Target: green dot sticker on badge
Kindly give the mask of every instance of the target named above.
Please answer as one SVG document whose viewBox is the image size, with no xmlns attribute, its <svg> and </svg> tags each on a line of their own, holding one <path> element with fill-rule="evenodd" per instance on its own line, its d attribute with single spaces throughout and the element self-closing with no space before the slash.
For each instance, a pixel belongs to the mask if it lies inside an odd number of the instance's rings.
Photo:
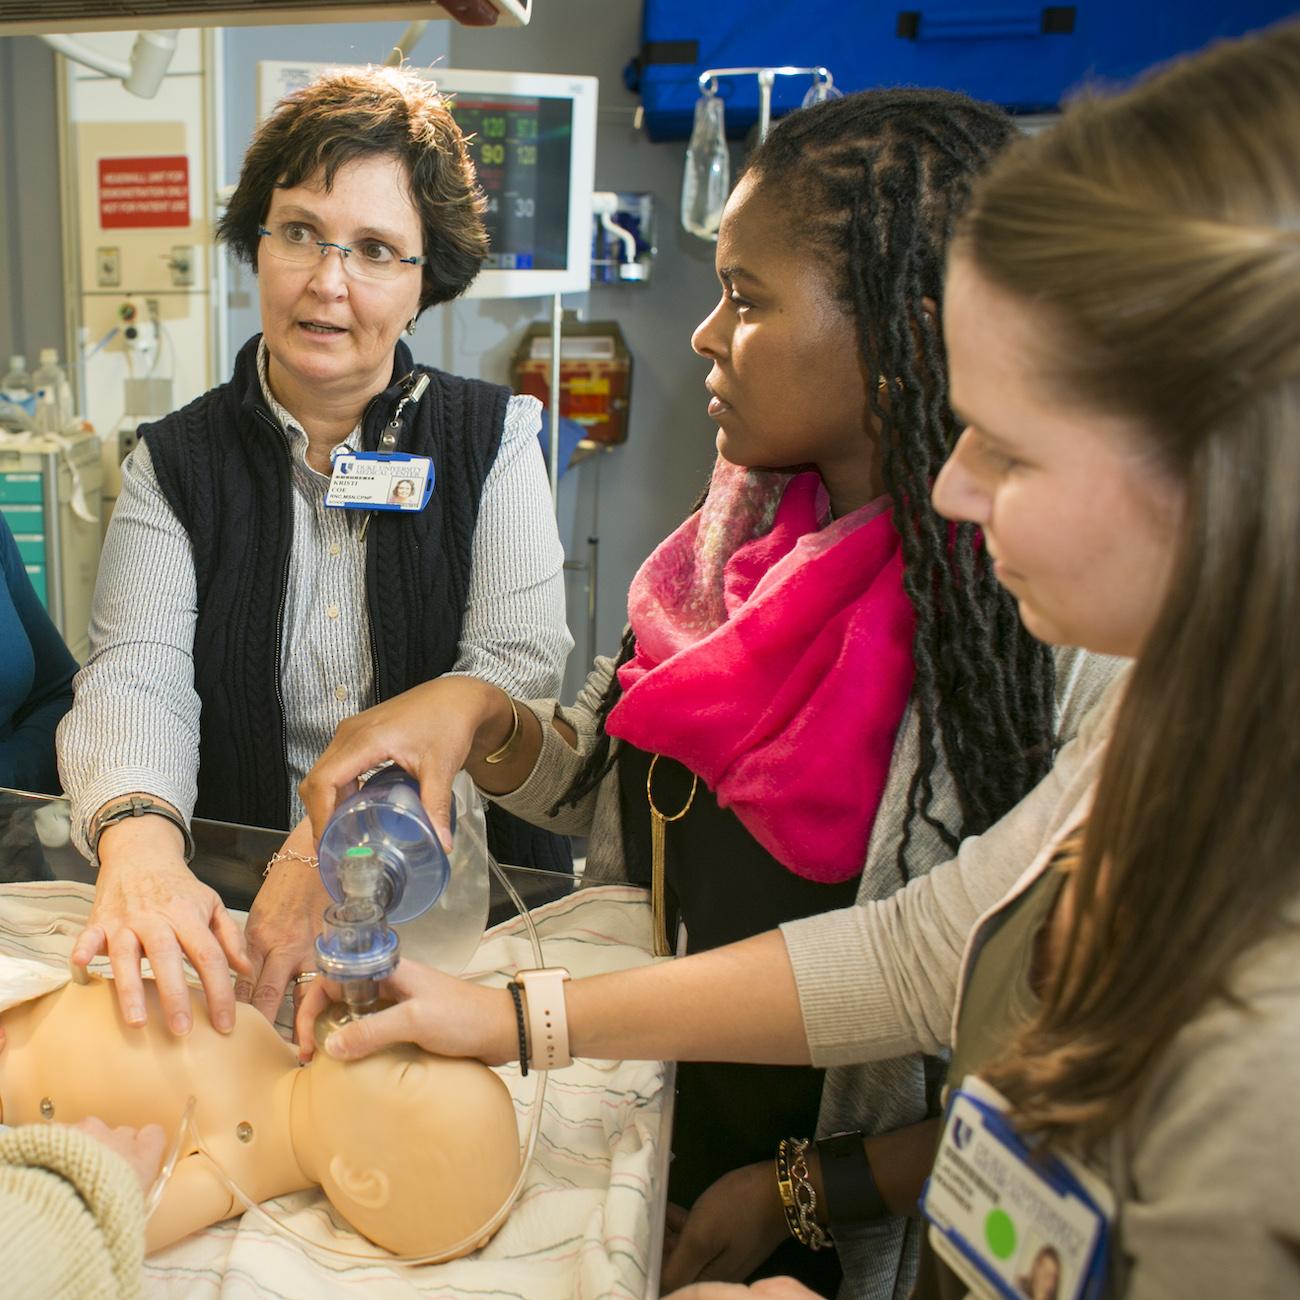
<svg viewBox="0 0 1300 1300">
<path fill-rule="evenodd" d="M 1017 1233 L 1013 1220 L 1003 1209 L 994 1209 L 988 1213 L 984 1225 L 985 1238 L 991 1253 L 998 1259 L 1007 1260 L 1013 1256 L 1017 1247 Z"/>
<path fill-rule="evenodd" d="M 1101 1300 L 1106 1287 L 1109 1237 L 1115 1211 L 1114 1196 L 1101 1180 L 1070 1158 L 1032 1149 L 1010 1119 L 1008 1101 L 977 1077 L 968 1075 L 949 1098 L 942 1139 L 919 1206 L 928 1221 L 927 1239 L 939 1260 L 981 1300 L 1025 1300 L 1025 1278 L 1037 1270 L 1042 1257 L 1056 1265 L 1052 1300 Z"/>
</svg>

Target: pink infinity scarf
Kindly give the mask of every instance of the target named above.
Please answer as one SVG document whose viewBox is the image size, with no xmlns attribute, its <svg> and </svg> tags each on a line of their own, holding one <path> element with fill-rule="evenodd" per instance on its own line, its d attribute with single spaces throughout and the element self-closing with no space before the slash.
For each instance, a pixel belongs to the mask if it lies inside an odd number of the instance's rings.
<svg viewBox="0 0 1300 1300">
<path fill-rule="evenodd" d="M 677 759 L 706 782 L 722 807 L 731 808 L 758 842 L 796 875 L 828 884 L 860 873 L 913 679 L 914 612 L 903 588 L 901 544 L 884 497 L 820 528 L 826 509 L 825 491 L 817 474 L 781 475 L 744 470 L 718 458 L 707 502 L 645 560 L 629 591 L 629 618 L 637 639 L 637 654 L 618 673 L 624 693 L 606 721 L 607 732 L 642 749 Z"/>
</svg>

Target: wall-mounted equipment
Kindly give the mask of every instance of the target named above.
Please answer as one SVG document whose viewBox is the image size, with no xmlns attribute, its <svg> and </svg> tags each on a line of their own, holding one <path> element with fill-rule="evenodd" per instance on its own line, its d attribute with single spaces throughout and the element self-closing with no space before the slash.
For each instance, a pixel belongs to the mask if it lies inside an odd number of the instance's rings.
<svg viewBox="0 0 1300 1300">
<path fill-rule="evenodd" d="M 592 284 L 614 284 L 622 282 L 647 283 L 656 253 L 654 223 L 654 197 L 651 193 L 598 191 L 593 194 L 593 217 L 591 279 Z"/>
<path fill-rule="evenodd" d="M 7 0 L 0 11 L 0 34 L 39 34 L 51 32 L 84 32 L 164 28 L 168 29 L 304 23 L 453 19 L 467 26 L 523 26 L 531 20 L 532 0 L 381 0 L 277 0 L 272 4 L 264 0 L 179 0 L 164 4 L 126 3 L 121 0 L 60 0 L 55 13 L 49 0 Z"/>
<path fill-rule="evenodd" d="M 485 220 L 491 242 L 488 260 L 465 296 L 469 298 L 513 298 L 586 291 L 590 284 L 591 224 L 598 80 L 594 77 L 438 68 L 426 74 L 449 99 L 453 115 L 466 134 L 472 134 L 475 165 L 489 204 Z M 258 118 L 266 116 L 281 98 L 333 65 L 275 62 L 258 64 Z"/>
<path fill-rule="evenodd" d="M 177 32 L 173 27 L 165 30 L 139 31 L 128 62 L 117 60 L 71 37 L 56 35 L 42 36 L 46 43 L 66 57 L 111 77 L 121 80 L 126 90 L 138 97 L 147 99 L 155 97 L 176 51 Z M 0 23 L 0 33 L 5 30 L 6 24 Z"/>
<path fill-rule="evenodd" d="M 627 439 L 632 367 L 632 357 L 618 324 L 612 321 L 564 321 L 560 353 L 560 416 L 581 426 L 587 451 L 623 443 Z M 512 384 L 517 392 L 538 397 L 546 407 L 550 405 L 553 348 L 550 324 L 538 322 L 529 326 L 512 362 Z"/>
</svg>

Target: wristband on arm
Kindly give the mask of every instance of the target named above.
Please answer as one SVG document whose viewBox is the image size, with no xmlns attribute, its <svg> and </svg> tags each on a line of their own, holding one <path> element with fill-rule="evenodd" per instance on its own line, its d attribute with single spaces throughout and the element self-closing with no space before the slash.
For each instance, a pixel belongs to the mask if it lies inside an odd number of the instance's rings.
<svg viewBox="0 0 1300 1300">
<path fill-rule="evenodd" d="M 95 862 L 98 866 L 98 843 L 104 831 L 111 825 L 131 817 L 155 814 L 173 823 L 181 832 L 184 844 L 184 860 L 189 863 L 194 855 L 194 844 L 189 828 L 179 813 L 170 805 L 148 794 L 135 793 L 109 801 L 92 818 L 88 831 L 87 841 Z"/>
<path fill-rule="evenodd" d="M 522 990 L 526 1011 L 529 1065 L 536 1070 L 560 1069 L 571 1064 L 564 987 L 570 977 L 567 969 L 560 967 L 542 967 L 517 972 L 516 983 Z"/>
<path fill-rule="evenodd" d="M 860 1132 L 842 1132 L 817 1141 L 826 1217 L 833 1234 L 889 1217 L 889 1211 L 876 1183 L 863 1143 L 864 1135 Z"/>
</svg>

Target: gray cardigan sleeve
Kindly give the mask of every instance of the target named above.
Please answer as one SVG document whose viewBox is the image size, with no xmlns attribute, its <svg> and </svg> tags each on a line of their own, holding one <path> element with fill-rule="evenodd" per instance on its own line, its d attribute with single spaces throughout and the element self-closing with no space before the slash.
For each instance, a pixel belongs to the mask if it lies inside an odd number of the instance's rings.
<svg viewBox="0 0 1300 1300">
<path fill-rule="evenodd" d="M 141 1294 L 141 1268 L 144 1252 L 145 1207 L 135 1175 L 125 1161 L 90 1136 L 60 1124 L 31 1124 L 0 1132 L 0 1246 L 4 1260 L 4 1294 L 27 1297 L 75 1296 L 80 1300 L 133 1300 Z"/>
<path fill-rule="evenodd" d="M 781 927 L 794 971 L 813 1065 L 825 1067 L 892 1058 L 916 1051 L 934 1053 L 948 1046 L 961 961 L 967 938 L 981 914 L 1003 897 L 1095 781 L 1113 708 L 1123 687 L 1117 661 L 1062 662 L 1066 703 L 1062 706 L 1062 729 L 1077 727 L 1077 735 L 1062 747 L 1051 773 L 986 833 L 964 840 L 955 856 L 888 898 L 789 923 Z M 1080 691 L 1094 704 L 1080 723 L 1067 698 Z M 1111 683 L 1098 693 L 1098 681 Z"/>
<path fill-rule="evenodd" d="M 537 717 L 542 729 L 542 748 L 531 773 L 512 794 L 490 796 L 499 806 L 531 823 L 564 834 L 589 836 L 587 873 L 591 878 L 620 879 L 624 876 L 617 779 L 611 773 L 579 802 L 550 816 L 550 809 L 567 790 L 598 741 L 598 708 L 614 672 L 614 659 L 599 656 L 572 706 L 562 706 L 555 700 L 525 701 L 526 705 Z M 557 717 L 573 728 L 577 738 L 577 749 L 570 746 L 550 724 Z"/>
</svg>

